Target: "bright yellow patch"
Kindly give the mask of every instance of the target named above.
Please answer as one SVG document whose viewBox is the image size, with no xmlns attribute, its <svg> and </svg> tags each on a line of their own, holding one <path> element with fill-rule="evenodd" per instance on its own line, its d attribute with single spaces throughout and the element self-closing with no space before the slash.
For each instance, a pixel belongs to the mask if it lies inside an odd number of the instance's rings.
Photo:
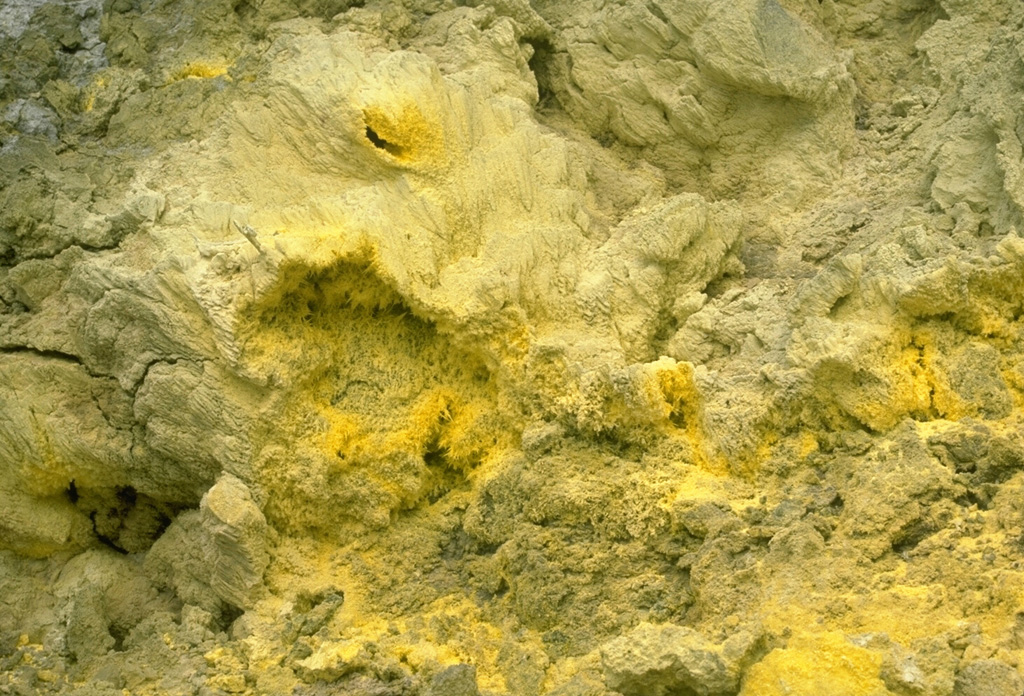
<svg viewBox="0 0 1024 696">
<path fill-rule="evenodd" d="M 187 78 L 204 79 L 209 79 L 226 75 L 231 64 L 220 62 L 216 62 L 194 61 L 186 64 L 170 75 L 168 82 L 176 82 Z"/>
<path fill-rule="evenodd" d="M 896 328 L 869 349 L 872 358 L 854 366 L 843 362 L 828 362 L 819 367 L 815 376 L 820 407 L 807 416 L 818 418 L 825 428 L 842 429 L 850 426 L 848 418 L 877 432 L 886 432 L 908 417 L 924 421 L 940 417 L 955 418 L 964 414 L 962 404 L 950 390 L 945 375 L 937 366 L 934 339 L 928 331 Z"/>
<path fill-rule="evenodd" d="M 739 696 L 888 696 L 889 692 L 879 677 L 882 658 L 876 653 L 853 645 L 837 633 L 826 633 L 816 636 L 807 636 L 792 640 L 787 648 L 774 650 L 748 671 Z"/>
<path fill-rule="evenodd" d="M 820 447 L 818 439 L 814 433 L 805 429 L 798 436 L 799 442 L 798 453 L 798 457 L 802 459 L 817 451 Z"/>
<path fill-rule="evenodd" d="M 930 585 L 896 585 L 888 589 L 848 598 L 852 614 L 843 621 L 844 627 L 849 633 L 886 633 L 895 641 L 905 645 L 911 644 L 914 640 L 936 634 L 947 628 L 951 628 L 962 618 L 954 606 L 949 603 L 950 598 L 947 589 L 940 584 Z"/>
<path fill-rule="evenodd" d="M 664 401 L 664 410 L 663 417 L 677 427 L 685 429 L 688 433 L 695 434 L 699 427 L 700 415 L 699 408 L 701 400 L 699 392 L 694 382 L 694 370 L 692 364 L 685 362 L 675 364 L 672 369 L 661 370 L 657 374 L 658 381 Z"/>
<path fill-rule="evenodd" d="M 367 144 L 385 156 L 402 163 L 411 164 L 439 165 L 444 162 L 445 142 L 442 124 L 431 122 L 415 103 L 405 103 L 395 108 L 387 109 L 376 107 L 368 107 L 362 111 L 366 127 Z"/>
<path fill-rule="evenodd" d="M 951 388 L 947 377 L 944 372 L 937 367 L 937 361 L 940 357 L 939 349 L 935 344 L 935 339 L 931 332 L 924 328 L 915 332 L 913 339 L 913 347 L 918 350 L 919 355 L 916 359 L 921 371 L 925 386 L 928 388 L 929 407 L 932 417 L 940 417 L 951 420 L 956 420 L 966 415 L 966 407 L 961 398 L 955 394 Z"/>
<path fill-rule="evenodd" d="M 470 471 L 494 452 L 511 447 L 518 436 L 517 426 L 504 416 L 495 381 L 482 360 L 456 347 L 428 321 L 418 318 L 365 259 L 316 268 L 300 265 L 282 266 L 277 286 L 242 314 L 237 333 L 246 338 L 243 359 L 251 372 L 281 387 L 281 396 L 252 437 L 259 445 L 257 478 L 270 494 L 265 512 L 272 521 L 286 529 L 319 532 L 337 538 L 353 522 L 380 529 L 391 522 L 391 515 L 435 500 L 463 484 Z"/>
</svg>

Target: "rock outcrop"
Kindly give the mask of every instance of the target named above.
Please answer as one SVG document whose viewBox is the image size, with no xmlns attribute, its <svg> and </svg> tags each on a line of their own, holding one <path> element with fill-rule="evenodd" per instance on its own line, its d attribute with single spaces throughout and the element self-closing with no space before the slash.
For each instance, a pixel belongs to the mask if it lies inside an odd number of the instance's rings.
<svg viewBox="0 0 1024 696">
<path fill-rule="evenodd" d="M 1024 657 L 1022 538 L 1024 363 L 1024 128 L 1020 124 L 1024 7 L 997 0 L 742 0 L 401 0 L 180 0 L 17 0 L 0 8 L 0 692 L 68 694 L 412 694 L 451 695 L 811 694 L 963 696 L 1020 692 Z"/>
</svg>

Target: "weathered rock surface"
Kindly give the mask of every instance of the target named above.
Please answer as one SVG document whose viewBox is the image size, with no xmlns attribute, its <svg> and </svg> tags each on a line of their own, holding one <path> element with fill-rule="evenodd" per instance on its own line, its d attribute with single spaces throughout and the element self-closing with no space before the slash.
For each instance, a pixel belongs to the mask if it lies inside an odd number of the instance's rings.
<svg viewBox="0 0 1024 696">
<path fill-rule="evenodd" d="M 1024 125 L 1024 6 L 999 0 L 645 0 L 366 0 L 10 1 L 0 10 L 0 692 L 74 694 L 374 694 L 597 696 L 663 694 L 976 696 L 1023 689 L 1024 495 Z"/>
<path fill-rule="evenodd" d="M 688 692 L 703 695 L 738 693 L 741 670 L 752 661 L 761 637 L 758 631 L 739 631 L 729 638 L 724 645 L 715 645 L 692 629 L 669 624 L 656 625 L 642 623 L 626 635 L 617 638 L 602 647 L 600 652 L 608 686 L 624 694 L 650 694 L 655 695 Z"/>
</svg>

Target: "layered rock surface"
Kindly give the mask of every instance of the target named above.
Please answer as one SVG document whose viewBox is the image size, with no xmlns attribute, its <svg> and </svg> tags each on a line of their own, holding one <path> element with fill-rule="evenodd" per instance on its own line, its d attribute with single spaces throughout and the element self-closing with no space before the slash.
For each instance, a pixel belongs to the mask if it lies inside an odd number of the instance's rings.
<svg viewBox="0 0 1024 696">
<path fill-rule="evenodd" d="M 1024 8 L 1014 3 L 910 0 L 475 1 L 55 2 L 21 0 L 0 6 L 0 691 L 72 694 L 626 694 L 1018 694 L 1024 650 L 1023 610 L 1024 360 L 1023 126 Z"/>
</svg>

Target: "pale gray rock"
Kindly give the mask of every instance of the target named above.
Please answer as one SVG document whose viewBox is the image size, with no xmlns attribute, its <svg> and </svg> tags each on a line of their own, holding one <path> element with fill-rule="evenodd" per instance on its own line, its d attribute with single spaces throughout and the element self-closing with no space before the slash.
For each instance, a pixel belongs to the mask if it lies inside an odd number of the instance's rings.
<svg viewBox="0 0 1024 696">
<path fill-rule="evenodd" d="M 11 0 L 0 7 L 0 38 L 17 38 L 25 31 L 34 12 L 42 5 L 46 4 L 46 0 Z"/>
<path fill-rule="evenodd" d="M 51 109 L 34 101 L 21 99 L 9 104 L 3 115 L 3 120 L 17 130 L 25 135 L 42 136 L 55 141 L 57 137 L 57 114 Z"/>
</svg>

